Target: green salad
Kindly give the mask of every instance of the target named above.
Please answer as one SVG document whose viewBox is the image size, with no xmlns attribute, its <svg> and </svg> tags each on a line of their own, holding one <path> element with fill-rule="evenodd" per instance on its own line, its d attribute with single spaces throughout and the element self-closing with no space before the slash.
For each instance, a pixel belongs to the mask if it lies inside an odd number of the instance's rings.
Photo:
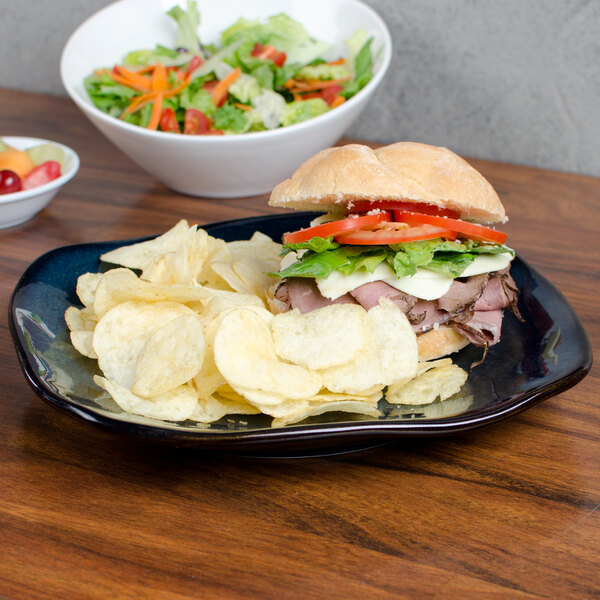
<svg viewBox="0 0 600 600">
<path fill-rule="evenodd" d="M 263 22 L 241 18 L 221 33 L 218 43 L 208 45 L 198 38 L 200 15 L 194 1 L 188 1 L 186 9 L 176 5 L 166 13 L 177 23 L 177 35 L 172 48 L 158 45 L 153 49 L 134 50 L 125 56 L 122 64 L 107 68 L 98 68 L 84 80 L 85 89 L 95 106 L 108 114 L 132 124 L 150 129 L 175 133 L 213 135 L 236 134 L 269 130 L 302 122 L 336 108 L 363 88 L 373 76 L 372 39 L 359 29 L 346 41 L 347 55 L 331 61 L 324 60 L 331 48 L 329 43 L 313 38 L 304 26 L 283 13 L 271 16 Z"/>
</svg>

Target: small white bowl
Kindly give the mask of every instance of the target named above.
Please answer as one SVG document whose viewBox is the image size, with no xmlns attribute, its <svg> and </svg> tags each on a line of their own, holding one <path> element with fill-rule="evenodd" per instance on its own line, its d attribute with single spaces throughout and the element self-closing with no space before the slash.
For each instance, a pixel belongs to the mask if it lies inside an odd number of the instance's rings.
<svg viewBox="0 0 600 600">
<path fill-rule="evenodd" d="M 61 75 L 64 87 L 72 99 L 101 132 L 134 161 L 171 189 L 194 196 L 223 198 L 255 195 L 269 192 L 278 183 L 290 176 L 298 166 L 321 149 L 335 144 L 365 107 L 383 78 L 391 61 L 392 43 L 388 28 L 380 17 L 368 6 L 359 0 L 224 0 L 217 1 L 197 0 L 201 16 L 200 37 L 205 43 L 216 42 L 220 33 L 240 17 L 263 20 L 269 16 L 283 12 L 302 23 L 313 36 L 332 44 L 331 58 L 347 55 L 344 41 L 360 28 L 373 37 L 374 77 L 360 92 L 340 106 L 320 116 L 301 123 L 269 131 L 223 136 L 202 136 L 180 135 L 150 130 L 124 122 L 97 109 L 84 91 L 83 80 L 95 69 L 120 64 L 128 51 L 154 47 L 157 43 L 174 47 L 175 26 L 165 12 L 175 3 L 185 6 L 185 0 L 120 0 L 99 11 L 83 23 L 68 40 L 61 57 Z"/>
<path fill-rule="evenodd" d="M 40 186 L 27 190 L 0 195 L 0 229 L 15 226 L 29 220 L 49 204 L 60 188 L 75 176 L 79 168 L 80 161 L 75 151 L 68 147 L 55 141 L 28 137 L 17 137 L 3 136 L 2 140 L 7 144 L 19 150 L 25 150 L 31 147 L 46 143 L 62 148 L 65 154 L 65 164 L 60 177 Z"/>
</svg>

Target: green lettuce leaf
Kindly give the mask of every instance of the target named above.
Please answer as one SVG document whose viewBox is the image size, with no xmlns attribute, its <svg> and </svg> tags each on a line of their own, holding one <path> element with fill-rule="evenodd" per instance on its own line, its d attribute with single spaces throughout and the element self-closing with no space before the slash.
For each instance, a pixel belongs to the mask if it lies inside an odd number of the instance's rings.
<svg viewBox="0 0 600 600">
<path fill-rule="evenodd" d="M 192 0 L 187 0 L 186 10 L 176 5 L 171 8 L 167 13 L 177 24 L 177 28 L 176 49 L 184 48 L 189 52 L 196 53 L 201 49 L 197 32 L 200 25 L 200 14 L 197 8 L 196 2 Z"/>
<path fill-rule="evenodd" d="M 288 254 L 289 252 L 303 250 L 310 250 L 317 253 L 337 248 L 341 245 L 335 242 L 334 242 L 332 237 L 323 238 L 319 237 L 314 237 L 305 242 L 295 243 L 288 243 L 283 246 L 282 255 Z"/>
<path fill-rule="evenodd" d="M 341 79 L 347 77 L 352 76 L 352 73 L 348 67 L 344 64 L 336 65 L 325 63 L 314 65 L 308 65 L 303 67 L 295 74 L 295 78 L 300 80 L 305 79 L 313 79 L 324 80 Z"/>
<path fill-rule="evenodd" d="M 280 120 L 283 126 L 287 126 L 307 120 L 327 112 L 330 108 L 324 100 L 320 98 L 312 98 L 305 100 L 294 101 L 285 105 L 282 109 Z"/>
<path fill-rule="evenodd" d="M 349 98 L 354 95 L 364 87 L 371 79 L 373 75 L 372 69 L 373 63 L 371 48 L 373 38 L 369 38 L 362 46 L 354 58 L 353 62 L 354 78 L 347 82 L 342 93 L 344 97 Z"/>
<path fill-rule="evenodd" d="M 216 110 L 214 116 L 214 124 L 216 129 L 225 130 L 235 133 L 241 133 L 247 129 L 248 125 L 244 112 L 229 104 L 226 104 Z"/>
<path fill-rule="evenodd" d="M 410 242 L 388 246 L 362 246 L 338 245 L 329 238 L 315 238 L 301 244 L 285 244 L 282 254 L 298 250 L 306 250 L 299 260 L 274 276 L 285 277 L 326 277 L 335 269 L 346 275 L 350 275 L 359 269 L 365 269 L 371 272 L 383 261 L 387 262 L 399 278 L 413 275 L 419 267 L 428 269 L 454 278 L 459 277 L 464 270 L 475 258 L 477 254 L 514 253 L 509 248 L 498 244 L 482 244 L 473 240 L 447 241 L 440 238 L 415 242 Z"/>
</svg>

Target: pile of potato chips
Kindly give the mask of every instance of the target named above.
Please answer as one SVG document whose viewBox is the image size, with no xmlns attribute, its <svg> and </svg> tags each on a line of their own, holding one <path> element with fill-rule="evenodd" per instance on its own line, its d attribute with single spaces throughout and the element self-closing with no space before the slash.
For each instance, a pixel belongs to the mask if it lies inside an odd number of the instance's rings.
<svg viewBox="0 0 600 600">
<path fill-rule="evenodd" d="M 453 396 L 465 382 L 467 374 L 448 359 L 419 364 L 416 337 L 406 317 L 396 305 L 384 299 L 368 312 L 358 305 L 336 304 L 303 315 L 296 310 L 274 315 L 268 308 L 268 291 L 275 281 L 265 273 L 279 271 L 281 245 L 258 232 L 249 240 L 228 243 L 183 220 L 165 234 L 148 241 L 119 248 L 100 257 L 103 261 L 120 266 L 103 273 L 87 273 L 79 277 L 76 292 L 84 308 L 68 307 L 65 316 L 73 346 L 83 355 L 97 360 L 103 376 L 96 375 L 93 380 L 107 392 L 124 411 L 160 420 L 214 422 L 229 414 L 266 414 L 273 417 L 272 426 L 281 427 L 331 410 L 380 417 L 379 402 L 385 390 L 388 404 L 426 404 Z"/>
</svg>

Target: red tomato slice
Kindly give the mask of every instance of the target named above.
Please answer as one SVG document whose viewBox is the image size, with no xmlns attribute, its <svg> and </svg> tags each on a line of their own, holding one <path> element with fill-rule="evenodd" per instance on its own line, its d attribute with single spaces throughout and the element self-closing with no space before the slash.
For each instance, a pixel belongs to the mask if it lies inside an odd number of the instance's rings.
<svg viewBox="0 0 600 600">
<path fill-rule="evenodd" d="M 377 229 L 355 231 L 334 237 L 335 241 L 339 243 L 358 245 L 387 245 L 438 238 L 442 238 L 453 240 L 457 237 L 454 231 L 429 225 L 423 225 L 418 227 L 412 227 L 400 229 L 381 228 Z"/>
<path fill-rule="evenodd" d="M 195 70 L 201 66 L 203 62 L 202 60 L 198 55 L 194 55 L 191 60 L 186 71 L 186 75 L 191 75 Z"/>
<path fill-rule="evenodd" d="M 445 216 L 452 218 L 459 218 L 459 213 L 453 210 L 439 207 L 434 205 L 424 204 L 407 201 L 361 201 L 352 202 L 351 207 L 345 212 L 350 213 L 366 213 L 373 209 L 392 210 L 409 211 L 414 212 L 418 209 L 419 213 L 434 215 Z"/>
<path fill-rule="evenodd" d="M 395 220 L 413 225 L 429 224 L 450 229 L 456 232 L 460 237 L 464 237 L 478 241 L 498 243 L 503 244 L 507 239 L 508 235 L 502 232 L 480 225 L 442 216 L 421 214 L 421 213 L 401 211 L 394 211 Z"/>
<path fill-rule="evenodd" d="M 160 121 L 160 130 L 168 132 L 180 133 L 180 129 L 176 117 L 175 111 L 171 107 L 167 107 L 162 110 Z"/>
<path fill-rule="evenodd" d="M 283 66 L 286 60 L 287 56 L 285 52 L 279 52 L 272 60 L 276 66 L 281 67 Z"/>
<path fill-rule="evenodd" d="M 325 238 L 331 236 L 335 236 L 341 233 L 348 233 L 365 227 L 369 227 L 390 220 L 391 216 L 389 212 L 384 212 L 376 214 L 353 217 L 348 217 L 344 219 L 321 224 L 294 232 L 283 234 L 283 244 L 292 243 L 300 243 L 308 241 L 315 237 L 320 237 Z"/>
<path fill-rule="evenodd" d="M 184 134 L 195 135 L 205 134 L 210 130 L 211 123 L 208 117 L 202 112 L 196 109 L 190 109 L 192 108 L 186 110 L 184 124 Z"/>
</svg>

